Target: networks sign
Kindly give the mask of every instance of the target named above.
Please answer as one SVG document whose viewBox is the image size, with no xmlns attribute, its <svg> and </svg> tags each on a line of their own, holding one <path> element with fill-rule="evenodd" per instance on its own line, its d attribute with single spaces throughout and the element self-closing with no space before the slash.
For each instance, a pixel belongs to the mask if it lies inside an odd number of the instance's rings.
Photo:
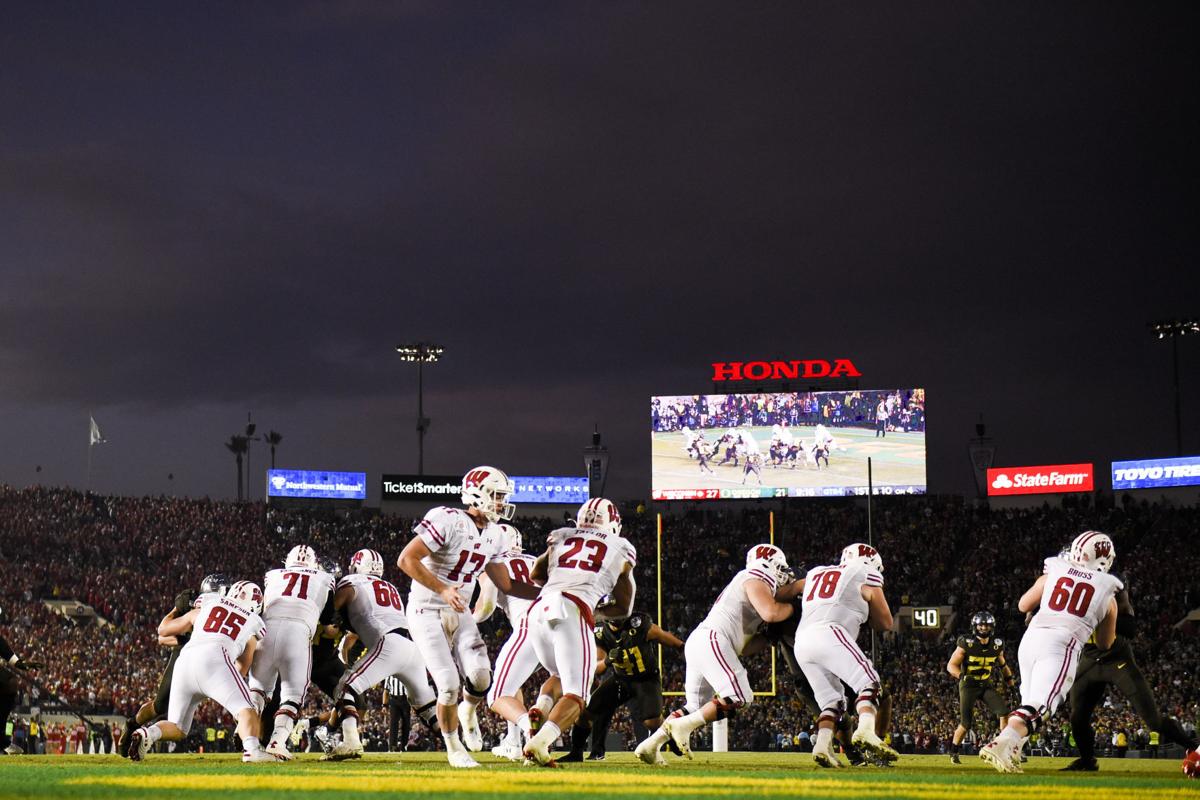
<svg viewBox="0 0 1200 800">
<path fill-rule="evenodd" d="M 541 476 L 513 476 L 515 491 L 511 502 L 534 504 L 581 504 L 589 499 L 589 483 L 587 477 Z"/>
<path fill-rule="evenodd" d="M 1091 463 L 1079 464 L 1021 467 L 995 468 L 987 470 L 988 496 L 1040 494 L 1049 494 L 1092 491 L 1094 480 L 1094 469 Z"/>
<path fill-rule="evenodd" d="M 457 475 L 432 475 L 386 474 L 382 476 L 381 497 L 383 501 L 427 501 L 433 504 L 460 505 L 462 477 Z M 516 490 L 510 500 L 516 504 L 581 504 L 589 498 L 587 477 L 537 476 L 510 476 Z"/>
<path fill-rule="evenodd" d="M 366 472 L 336 472 L 309 470 L 294 470 L 274 469 L 267 472 L 267 497 L 366 500 Z"/>
<path fill-rule="evenodd" d="M 1200 485 L 1200 456 L 1189 457 L 1112 462 L 1112 484 L 1114 490 Z"/>
</svg>

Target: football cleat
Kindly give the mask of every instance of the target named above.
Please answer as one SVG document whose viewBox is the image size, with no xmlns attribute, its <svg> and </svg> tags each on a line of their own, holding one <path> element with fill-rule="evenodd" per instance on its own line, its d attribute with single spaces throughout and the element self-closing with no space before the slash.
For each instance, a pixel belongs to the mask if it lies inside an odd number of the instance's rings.
<svg viewBox="0 0 1200 800">
<path fill-rule="evenodd" d="M 952 764 L 962 764 L 960 757 L 958 753 L 952 753 L 950 759 Z"/>
<path fill-rule="evenodd" d="M 1021 745 L 1019 742 L 1013 746 L 1010 756 L 1011 772 L 1019 774 L 1023 774 L 1023 769 L 1020 765 L 1024 759 Z"/>
<path fill-rule="evenodd" d="M 1011 748 L 1006 748 L 1002 746 L 996 741 L 992 741 L 981 749 L 979 753 L 980 758 L 994 767 L 998 772 L 1007 773 L 1013 772 L 1011 758 Z"/>
<path fill-rule="evenodd" d="M 852 735 L 852 744 L 865 750 L 876 758 L 883 761 L 888 762 L 897 760 L 899 755 L 896 751 L 877 736 L 873 730 L 865 730 L 859 729 Z"/>
<path fill-rule="evenodd" d="M 148 737 L 148 731 L 143 727 L 134 731 L 130 738 L 129 749 L 129 758 L 133 761 L 139 761 L 143 760 L 150 750 L 151 744 Z"/>
<path fill-rule="evenodd" d="M 129 752 L 132 734 L 139 726 L 134 717 L 129 717 L 126 722 L 126 726 L 117 739 L 114 744 L 115 748 L 122 758 L 129 758 Z"/>
<path fill-rule="evenodd" d="M 690 760 L 693 758 L 690 748 L 690 731 L 687 732 L 680 730 L 677 724 L 678 718 L 668 718 L 664 723 L 664 728 L 683 756 Z"/>
<path fill-rule="evenodd" d="M 243 763 L 271 763 L 280 761 L 281 759 L 275 755 L 264 750 L 259 749 L 254 751 L 244 751 L 242 757 Z"/>
<path fill-rule="evenodd" d="M 656 765 L 665 766 L 667 762 L 660 751 L 658 746 L 654 744 L 653 737 L 649 737 L 639 744 L 635 750 L 635 754 L 640 760 L 649 765 Z"/>
<path fill-rule="evenodd" d="M 606 760 L 606 753 L 593 753 L 588 756 L 587 761 L 602 761 Z"/>
<path fill-rule="evenodd" d="M 299 747 L 301 740 L 307 729 L 307 720 L 301 720 L 303 724 L 299 723 L 295 726 L 289 736 L 288 741 L 292 747 Z"/>
<path fill-rule="evenodd" d="M 4 754 L 9 755 L 21 755 L 26 754 L 24 750 L 13 743 L 9 742 L 11 743 L 3 750 Z"/>
<path fill-rule="evenodd" d="M 1081 757 L 1074 760 L 1065 767 L 1059 771 L 1098 771 L 1098 763 L 1094 758 L 1086 759 Z"/>
<path fill-rule="evenodd" d="M 284 761 L 289 761 L 293 759 L 293 755 L 289 751 L 284 742 L 273 740 L 265 747 L 265 752 L 274 756 L 279 760 Z"/>
<path fill-rule="evenodd" d="M 492 748 L 491 752 L 494 756 L 507 759 L 511 761 L 520 761 L 524 759 L 522 751 L 520 747 L 516 745 L 502 743 Z"/>
<path fill-rule="evenodd" d="M 457 714 L 462 734 L 462 739 L 464 744 L 470 752 L 480 752 L 483 748 L 483 742 L 476 711 L 477 705 L 464 701 L 457 705 Z"/>
<path fill-rule="evenodd" d="M 361 758 L 363 753 L 363 749 L 360 743 L 357 745 L 343 741 L 334 746 L 326 755 L 322 760 L 338 761 Z"/>
<path fill-rule="evenodd" d="M 464 750 L 455 750 L 447 753 L 448 762 L 451 767 L 456 768 L 475 768 L 480 766 L 468 752 Z"/>
<path fill-rule="evenodd" d="M 813 750 L 813 758 L 815 763 L 824 768 L 842 768 L 844 766 L 834 753 L 830 750 L 823 751 L 821 750 Z"/>
</svg>

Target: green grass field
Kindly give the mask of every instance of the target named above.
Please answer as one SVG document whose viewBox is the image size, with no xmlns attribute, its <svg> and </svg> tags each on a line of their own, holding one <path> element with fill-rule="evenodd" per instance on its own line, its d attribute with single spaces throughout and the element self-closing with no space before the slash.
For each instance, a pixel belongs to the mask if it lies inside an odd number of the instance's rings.
<svg viewBox="0 0 1200 800">
<path fill-rule="evenodd" d="M 807 754 L 697 753 L 693 762 L 673 760 L 668 768 L 645 767 L 630 754 L 611 754 L 607 762 L 566 765 L 558 770 L 524 767 L 483 755 L 484 767 L 468 771 L 450 770 L 441 754 L 422 753 L 398 755 L 371 755 L 360 761 L 324 763 L 305 755 L 291 763 L 242 765 L 239 755 L 184 756 L 155 755 L 138 765 L 113 756 L 41 757 L 5 757 L 0 760 L 0 798 L 160 798 L 167 797 L 300 798 L 395 795 L 421 797 L 496 798 L 578 796 L 611 798 L 718 797 L 913 798 L 920 800 L 980 800 L 991 797 L 1057 800 L 1112 797 L 1163 800 L 1200 797 L 1200 782 L 1185 779 L 1176 760 L 1102 759 L 1100 773 L 1059 773 L 1067 759 L 1033 758 L 1025 766 L 1025 775 L 1000 775 L 974 757 L 957 767 L 941 756 L 906 756 L 893 769 L 849 768 L 833 772 L 815 767 Z"/>
</svg>

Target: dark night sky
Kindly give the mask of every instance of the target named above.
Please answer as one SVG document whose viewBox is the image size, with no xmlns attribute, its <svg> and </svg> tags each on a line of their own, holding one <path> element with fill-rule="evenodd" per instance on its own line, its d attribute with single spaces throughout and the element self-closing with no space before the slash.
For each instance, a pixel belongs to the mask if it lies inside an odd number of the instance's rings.
<svg viewBox="0 0 1200 800">
<path fill-rule="evenodd" d="M 1170 349 L 1148 336 L 1149 319 L 1200 313 L 1197 268 L 1197 6 L 1042 3 L 394 3 L 363 0 L 335 4 L 30 4 L 6 7 L 0 43 L 0 482 L 83 485 L 89 409 L 111 442 L 97 451 L 95 488 L 110 492 L 232 495 L 234 464 L 222 443 L 253 410 L 256 423 L 282 431 L 281 466 L 399 471 L 415 468 L 416 374 L 390 351 L 396 342 L 428 336 L 446 345 L 448 358 L 427 372 L 427 470 L 440 473 L 490 461 L 516 474 L 576 473 L 594 421 L 614 454 L 610 494 L 633 498 L 648 490 L 648 396 L 706 390 L 710 360 L 850 356 L 864 372 L 863 388 L 921 385 L 929 391 L 930 490 L 964 492 L 972 486 L 964 444 L 982 411 L 1006 465 L 1173 455 Z M 1183 341 L 1185 415 L 1200 410 L 1200 341 Z M 1200 426 L 1186 421 L 1185 447 L 1200 451 Z"/>
</svg>

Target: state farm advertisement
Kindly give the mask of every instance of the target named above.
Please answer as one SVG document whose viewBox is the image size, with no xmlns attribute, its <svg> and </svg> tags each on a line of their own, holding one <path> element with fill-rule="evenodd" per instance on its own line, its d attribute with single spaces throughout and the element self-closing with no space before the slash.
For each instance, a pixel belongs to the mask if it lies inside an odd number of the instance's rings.
<svg viewBox="0 0 1200 800">
<path fill-rule="evenodd" d="M 988 469 L 987 474 L 988 496 L 1040 494 L 1049 494 L 1092 491 L 1094 476 L 1093 463 L 997 468 Z"/>
</svg>

